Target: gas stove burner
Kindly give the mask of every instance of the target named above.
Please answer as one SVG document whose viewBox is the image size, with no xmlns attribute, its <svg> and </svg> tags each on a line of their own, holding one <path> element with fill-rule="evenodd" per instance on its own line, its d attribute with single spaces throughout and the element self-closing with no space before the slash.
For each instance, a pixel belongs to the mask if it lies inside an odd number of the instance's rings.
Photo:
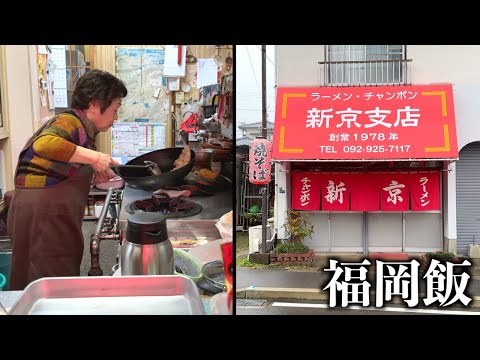
<svg viewBox="0 0 480 360">
<path fill-rule="evenodd" d="M 178 198 L 170 198 L 166 196 L 153 196 L 149 198 L 135 201 L 125 206 L 125 210 L 130 214 L 144 211 L 149 212 L 158 212 L 169 218 L 180 218 L 193 216 L 199 214 L 203 210 L 202 206 L 194 202 L 185 200 Z"/>
</svg>

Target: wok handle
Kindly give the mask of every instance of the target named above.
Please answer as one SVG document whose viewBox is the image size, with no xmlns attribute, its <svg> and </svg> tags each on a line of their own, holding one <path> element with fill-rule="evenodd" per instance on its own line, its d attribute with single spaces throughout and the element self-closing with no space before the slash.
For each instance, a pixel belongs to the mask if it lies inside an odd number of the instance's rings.
<svg viewBox="0 0 480 360">
<path fill-rule="evenodd" d="M 112 169 L 117 168 L 128 168 L 137 169 L 141 168 L 143 169 L 151 167 L 153 165 L 149 165 L 145 164 L 146 165 L 117 165 L 119 166 L 112 165 L 111 167 Z"/>
<path fill-rule="evenodd" d="M 121 169 L 142 169 L 148 171 L 150 175 L 152 174 L 151 165 L 121 165 L 115 166 L 117 165 L 111 165 L 110 167 L 118 176 L 122 177 L 122 176 L 120 172 Z"/>
</svg>

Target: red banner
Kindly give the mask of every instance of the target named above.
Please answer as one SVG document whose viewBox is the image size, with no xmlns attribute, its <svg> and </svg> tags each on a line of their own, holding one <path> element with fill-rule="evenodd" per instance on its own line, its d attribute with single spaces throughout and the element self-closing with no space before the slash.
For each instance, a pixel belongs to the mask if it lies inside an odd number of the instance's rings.
<svg viewBox="0 0 480 360">
<path fill-rule="evenodd" d="M 341 174 L 322 174 L 320 177 L 321 192 L 322 198 L 322 210 L 327 211 L 348 211 L 350 208 L 350 192 L 352 183 L 349 177 Z"/>
<path fill-rule="evenodd" d="M 440 209 L 440 173 L 428 173 L 426 174 L 412 174 L 412 179 L 410 183 L 411 205 L 412 210 L 417 211 L 436 210 Z"/>
<path fill-rule="evenodd" d="M 379 177 L 380 183 L 380 210 L 385 211 L 406 211 L 410 210 L 409 185 L 409 174 L 400 174 L 390 173 L 377 176 Z"/>
<path fill-rule="evenodd" d="M 379 191 L 378 187 L 372 185 L 372 177 L 367 174 L 355 174 L 355 180 L 354 184 L 352 188 L 351 197 L 351 211 L 379 211 Z"/>
<path fill-rule="evenodd" d="M 299 210 L 320 210 L 320 195 L 321 191 L 320 187 L 319 174 L 313 174 L 294 172 L 292 175 L 292 209 Z"/>
<path fill-rule="evenodd" d="M 354 173 L 320 173 L 292 172 L 292 208 L 299 210 L 346 211 L 415 211 L 440 210 L 440 174 L 436 172 L 402 173 L 370 173 L 366 174 Z"/>
<path fill-rule="evenodd" d="M 277 98 L 272 157 L 276 160 L 331 160 L 410 159 L 458 159 L 458 151 L 452 88 L 450 84 L 440 85 L 359 87 L 289 88 L 277 88 Z"/>
</svg>

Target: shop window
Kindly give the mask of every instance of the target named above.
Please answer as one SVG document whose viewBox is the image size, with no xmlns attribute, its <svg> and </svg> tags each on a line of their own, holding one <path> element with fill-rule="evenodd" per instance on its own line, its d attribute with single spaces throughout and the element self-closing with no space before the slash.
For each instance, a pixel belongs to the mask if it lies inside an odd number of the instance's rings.
<svg viewBox="0 0 480 360">
<path fill-rule="evenodd" d="M 345 86 L 354 85 L 392 85 L 405 84 L 407 72 L 406 46 L 402 45 L 327 45 L 326 52 L 327 66 L 325 69 L 327 73 L 326 79 L 329 85 Z"/>
<path fill-rule="evenodd" d="M 65 62 L 67 103 L 67 107 L 55 107 L 55 113 L 57 114 L 71 107 L 71 99 L 73 91 L 80 77 L 87 72 L 94 68 L 94 45 L 65 45 Z"/>
</svg>

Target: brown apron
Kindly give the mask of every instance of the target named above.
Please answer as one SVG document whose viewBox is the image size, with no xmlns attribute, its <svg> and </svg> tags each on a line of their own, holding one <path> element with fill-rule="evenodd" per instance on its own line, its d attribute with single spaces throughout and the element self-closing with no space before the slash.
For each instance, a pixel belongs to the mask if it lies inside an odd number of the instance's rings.
<svg viewBox="0 0 480 360">
<path fill-rule="evenodd" d="M 56 185 L 45 188 L 27 188 L 20 186 L 15 186 L 15 194 L 8 211 L 7 228 L 13 244 L 11 272 L 9 282 L 9 290 L 22 290 L 31 282 L 43 277 L 79 276 L 84 247 L 84 240 L 82 230 L 84 211 L 90 189 L 93 172 L 92 166 L 82 165 L 73 176 Z M 19 159 L 25 150 L 32 144 L 34 138 L 44 129 L 45 124 L 31 137 L 21 152 Z"/>
</svg>

